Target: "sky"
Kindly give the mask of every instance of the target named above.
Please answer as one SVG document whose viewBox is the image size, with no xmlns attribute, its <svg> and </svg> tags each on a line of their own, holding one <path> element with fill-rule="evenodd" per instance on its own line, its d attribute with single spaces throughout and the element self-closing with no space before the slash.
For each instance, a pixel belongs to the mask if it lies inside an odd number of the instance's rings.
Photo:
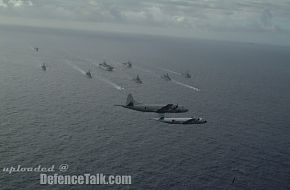
<svg viewBox="0 0 290 190">
<path fill-rule="evenodd" d="M 62 28 L 88 30 L 96 30 L 131 33 L 141 33 L 155 35 L 216 39 L 279 44 L 290 45 L 290 0 L 148 0 L 144 1 L 138 0 L 0 0 L 0 25 L 18 25 Z"/>
</svg>

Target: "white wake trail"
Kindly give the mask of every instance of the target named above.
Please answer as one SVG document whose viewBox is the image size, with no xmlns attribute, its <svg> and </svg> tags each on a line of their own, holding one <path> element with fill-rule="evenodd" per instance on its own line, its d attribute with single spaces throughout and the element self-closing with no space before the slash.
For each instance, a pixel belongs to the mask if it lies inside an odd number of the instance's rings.
<svg viewBox="0 0 290 190">
<path fill-rule="evenodd" d="M 115 89 L 119 90 L 123 90 L 125 89 L 121 86 L 105 78 L 98 76 L 93 76 L 96 78 L 100 80 L 101 81 L 105 82 L 105 83 L 110 85 L 114 87 Z M 66 60 L 66 63 L 76 70 L 80 72 L 85 75 L 86 75 L 86 72 L 77 66 L 73 64 L 68 60 Z"/>
<path fill-rule="evenodd" d="M 68 60 L 66 60 L 66 63 L 71 66 L 71 67 L 77 71 L 81 72 L 82 74 L 86 75 L 86 72 L 77 66 L 73 64 Z"/>
<path fill-rule="evenodd" d="M 200 89 L 186 84 L 180 82 L 175 80 L 172 80 L 172 82 L 178 85 L 180 85 L 184 87 L 186 87 L 192 89 L 196 91 L 200 91 Z"/>
<path fill-rule="evenodd" d="M 121 86 L 105 78 L 98 76 L 95 77 L 102 81 L 112 86 L 118 90 L 123 90 L 125 89 Z"/>
<path fill-rule="evenodd" d="M 160 76 L 156 74 L 150 70 L 137 66 L 133 65 L 135 66 L 132 66 L 138 70 L 148 73 L 157 77 L 158 77 Z"/>
</svg>

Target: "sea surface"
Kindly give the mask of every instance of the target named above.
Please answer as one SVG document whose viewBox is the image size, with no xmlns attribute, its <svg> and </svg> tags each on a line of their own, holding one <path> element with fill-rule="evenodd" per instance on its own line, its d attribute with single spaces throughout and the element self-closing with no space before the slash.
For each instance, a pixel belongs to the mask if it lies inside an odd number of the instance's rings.
<svg viewBox="0 0 290 190">
<path fill-rule="evenodd" d="M 0 27 L 0 190 L 23 189 L 156 189 L 172 190 L 193 189 L 226 190 L 230 189 L 285 190 L 290 188 L 290 47 L 245 43 L 222 42 L 216 41 L 109 33 L 14 27 Z M 38 172 L 17 172 L 9 174 L 2 169 L 14 166 L 31 167 L 55 165 L 56 169 L 60 164 L 68 164 L 68 171 L 62 174 L 102 173 L 112 175 L 132 175 L 132 185 L 40 185 Z M 186 106 L 190 112 L 167 115 L 175 117 L 204 117 L 208 122 L 203 125 L 170 125 L 151 120 L 159 115 L 152 113 L 143 113 L 112 106 L 124 102 L 130 92 L 138 102 L 163 104 L 172 103 Z M 98 64 L 104 60 L 116 68 L 112 73 L 99 69 Z M 169 82 L 162 80 L 160 76 L 167 73 L 175 80 Z M 138 73 L 144 84 L 136 84 L 132 80 Z M 121 63 L 129 60 L 133 65 L 132 69 L 125 68 Z M 189 72 L 193 78 L 187 79 L 181 75 L 185 72 Z M 89 79 L 84 74 L 87 70 L 91 71 L 93 78 Z M 45 61 L 48 70 L 42 71 L 40 66 Z M 39 47 L 39 52 L 34 51 L 33 47 Z"/>
</svg>

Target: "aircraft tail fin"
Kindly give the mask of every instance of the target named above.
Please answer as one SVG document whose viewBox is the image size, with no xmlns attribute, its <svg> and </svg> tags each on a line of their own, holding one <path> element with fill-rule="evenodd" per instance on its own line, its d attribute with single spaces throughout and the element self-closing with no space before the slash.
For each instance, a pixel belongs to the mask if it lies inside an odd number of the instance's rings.
<svg viewBox="0 0 290 190">
<path fill-rule="evenodd" d="M 135 102 L 136 103 L 132 95 L 133 94 L 128 94 L 126 104 L 126 106 L 134 106 Z"/>
</svg>

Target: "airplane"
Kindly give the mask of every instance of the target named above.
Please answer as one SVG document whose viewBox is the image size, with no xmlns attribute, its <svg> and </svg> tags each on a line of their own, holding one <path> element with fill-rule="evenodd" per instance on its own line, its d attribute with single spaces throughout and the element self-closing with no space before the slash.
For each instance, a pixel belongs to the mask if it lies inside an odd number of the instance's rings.
<svg viewBox="0 0 290 190">
<path fill-rule="evenodd" d="M 139 84 L 142 84 L 143 82 L 140 78 L 138 74 L 137 77 L 132 80 Z"/>
<path fill-rule="evenodd" d="M 171 81 L 173 79 L 170 78 L 168 73 L 163 75 L 160 77 L 166 81 Z"/>
<path fill-rule="evenodd" d="M 34 49 L 37 53 L 39 50 L 39 48 L 38 47 L 34 47 Z"/>
<path fill-rule="evenodd" d="M 127 100 L 125 105 L 116 105 L 114 106 L 119 106 L 125 108 L 137 111 L 146 112 L 165 113 L 183 113 L 189 111 L 184 106 L 180 106 L 177 104 L 158 105 L 154 104 L 146 104 L 140 103 L 135 101 L 131 93 L 127 96 Z"/>
<path fill-rule="evenodd" d="M 107 71 L 113 71 L 114 67 L 110 65 L 108 65 L 104 60 L 104 62 L 99 64 L 100 68 L 101 68 Z"/>
<path fill-rule="evenodd" d="M 90 71 L 89 69 L 86 73 L 86 74 L 88 78 L 92 78 L 92 76 Z"/>
<path fill-rule="evenodd" d="M 41 66 L 42 70 L 45 71 L 46 71 L 46 66 L 44 62 Z"/>
<path fill-rule="evenodd" d="M 127 62 L 121 63 L 128 68 L 132 68 L 132 63 L 129 61 Z"/>
<path fill-rule="evenodd" d="M 166 118 L 163 116 L 164 117 L 157 118 L 153 118 L 154 120 L 165 123 L 172 124 L 204 124 L 208 122 L 204 119 L 199 117 L 200 118 L 192 118 L 194 117 L 188 118 Z"/>
</svg>

